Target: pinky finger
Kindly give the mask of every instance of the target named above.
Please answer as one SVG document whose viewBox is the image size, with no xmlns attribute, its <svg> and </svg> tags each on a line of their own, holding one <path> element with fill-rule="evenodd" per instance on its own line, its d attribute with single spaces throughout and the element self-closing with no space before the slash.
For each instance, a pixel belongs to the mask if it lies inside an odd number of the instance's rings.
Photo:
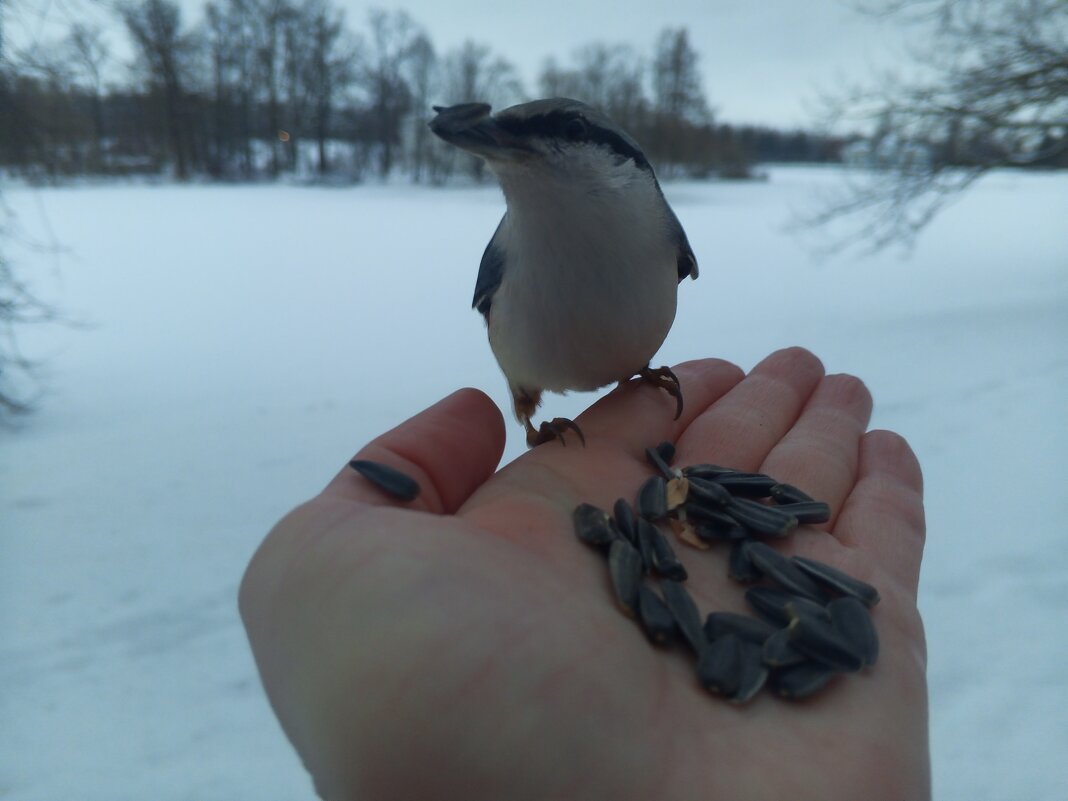
<svg viewBox="0 0 1068 801">
<path fill-rule="evenodd" d="M 876 430 L 868 433 L 861 439 L 857 481 L 846 500 L 832 533 L 842 543 L 865 553 L 915 598 L 926 531 L 923 500 L 923 481 L 919 464 L 907 441 L 893 432 Z"/>
</svg>

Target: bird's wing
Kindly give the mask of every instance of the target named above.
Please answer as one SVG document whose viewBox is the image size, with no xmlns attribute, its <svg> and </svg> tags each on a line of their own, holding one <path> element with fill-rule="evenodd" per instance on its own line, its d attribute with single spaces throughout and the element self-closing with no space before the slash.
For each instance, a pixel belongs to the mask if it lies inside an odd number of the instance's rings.
<svg viewBox="0 0 1068 801">
<path fill-rule="evenodd" d="M 484 316 L 488 316 L 490 310 L 492 298 L 501 283 L 504 266 L 504 252 L 498 240 L 505 217 L 503 217 L 486 248 L 481 261 L 474 292 L 472 307 L 476 309 Z"/>
</svg>

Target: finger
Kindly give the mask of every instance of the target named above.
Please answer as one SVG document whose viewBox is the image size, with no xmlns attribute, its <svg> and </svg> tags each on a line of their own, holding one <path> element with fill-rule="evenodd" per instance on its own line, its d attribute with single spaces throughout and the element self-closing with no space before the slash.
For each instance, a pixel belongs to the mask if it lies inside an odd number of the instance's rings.
<svg viewBox="0 0 1068 801">
<path fill-rule="evenodd" d="M 872 398 L 862 381 L 850 375 L 832 375 L 824 378 L 810 397 L 796 423 L 779 443 L 775 445 L 761 465 L 760 470 L 782 482 L 793 484 L 816 499 L 827 502 L 833 512 L 828 527 L 832 526 L 856 480 L 860 442 L 871 416 Z"/>
<path fill-rule="evenodd" d="M 925 537 L 922 473 L 916 457 L 906 441 L 898 435 L 888 431 L 871 431 L 861 439 L 857 483 L 847 498 L 832 534 L 842 543 L 865 552 L 884 570 L 897 578 L 915 597 Z"/>
<path fill-rule="evenodd" d="M 805 403 L 823 377 L 823 365 L 812 353 L 800 348 L 790 348 L 775 352 L 766 358 L 729 392 L 703 412 L 686 428 L 679 441 L 677 461 L 683 464 L 709 461 L 746 470 L 756 469 L 779 440 L 786 434 L 797 419 Z"/>
<path fill-rule="evenodd" d="M 323 492 L 377 506 L 393 505 L 450 515 L 482 484 L 493 474 L 502 455 L 505 442 L 504 422 L 500 411 L 489 397 L 477 390 L 468 388 L 457 391 L 374 440 L 362 449 L 355 457 L 382 463 L 401 471 L 419 482 L 422 491 L 415 500 L 405 503 L 394 498 L 348 467 L 343 468 Z"/>
<path fill-rule="evenodd" d="M 569 517 L 576 504 L 582 501 L 608 507 L 621 496 L 630 498 L 649 469 L 644 450 L 666 439 L 674 440 L 686 424 L 726 393 L 742 379 L 742 372 L 735 366 L 716 358 L 683 363 L 675 368 L 686 402 L 682 418 L 674 422 L 674 407 L 664 391 L 653 388 L 625 387 L 602 398 L 576 420 L 586 434 L 587 447 L 561 447 L 556 442 L 538 446 L 499 471 L 492 482 L 473 498 L 462 512 L 477 524 L 498 514 L 501 509 L 514 508 L 517 498 L 527 498 L 526 519 L 530 524 L 533 515 L 546 512 Z M 547 531 L 559 526 L 545 524 Z"/>
<path fill-rule="evenodd" d="M 675 441 L 688 424 L 741 380 L 745 374 L 736 366 L 720 359 L 703 359 L 685 362 L 673 368 L 679 382 L 684 401 L 683 412 L 678 420 L 674 420 L 675 401 L 665 390 L 639 382 L 630 382 L 605 396 L 578 417 L 577 421 L 591 442 L 608 441 L 643 459 L 645 449 L 665 440 Z"/>
</svg>

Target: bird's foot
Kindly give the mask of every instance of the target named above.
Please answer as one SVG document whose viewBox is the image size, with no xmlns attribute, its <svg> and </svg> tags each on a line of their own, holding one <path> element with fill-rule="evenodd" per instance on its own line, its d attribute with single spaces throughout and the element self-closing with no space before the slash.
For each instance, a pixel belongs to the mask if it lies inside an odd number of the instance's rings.
<svg viewBox="0 0 1068 801">
<path fill-rule="evenodd" d="M 585 438 L 581 430 L 574 421 L 566 418 L 559 417 L 549 421 L 542 422 L 539 428 L 535 429 L 528 417 L 525 421 L 528 447 L 532 448 L 547 442 L 557 439 L 566 447 L 565 432 L 572 431 L 576 434 L 584 447 L 586 443 Z"/>
<path fill-rule="evenodd" d="M 683 410 L 683 398 L 679 380 L 672 370 L 666 366 L 654 369 L 647 366 L 637 373 L 640 379 L 666 391 L 676 400 L 677 407 L 674 419 L 678 420 Z"/>
</svg>

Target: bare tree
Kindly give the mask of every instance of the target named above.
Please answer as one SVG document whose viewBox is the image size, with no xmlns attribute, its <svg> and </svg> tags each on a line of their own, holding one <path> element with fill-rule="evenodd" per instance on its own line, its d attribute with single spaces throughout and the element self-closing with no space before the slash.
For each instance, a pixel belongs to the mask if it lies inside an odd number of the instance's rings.
<svg viewBox="0 0 1068 801">
<path fill-rule="evenodd" d="M 407 65 L 415 52 L 423 32 L 406 12 L 372 9 L 369 14 L 370 38 L 366 64 L 362 72 L 361 82 L 369 98 L 370 118 L 373 129 L 372 139 L 378 147 L 379 163 L 379 174 L 384 177 L 393 169 L 395 152 L 401 141 L 403 121 L 412 107 L 412 91 L 406 79 Z"/>
<path fill-rule="evenodd" d="M 354 42 L 345 35 L 343 13 L 329 8 L 324 0 L 307 0 L 301 11 L 307 31 L 307 42 L 304 48 L 303 93 L 311 104 L 312 127 L 317 145 L 319 174 L 325 174 L 328 170 L 327 143 L 334 109 L 340 95 L 355 79 L 357 54 Z"/>
<path fill-rule="evenodd" d="M 150 84 L 162 94 L 165 124 L 175 165 L 176 177 L 184 181 L 190 174 L 191 145 L 187 118 L 185 81 L 187 77 L 185 60 L 191 43 L 181 29 L 181 16 L 179 6 L 170 0 L 144 0 L 139 4 L 127 4 L 121 8 L 122 17 L 137 47 Z"/>
<path fill-rule="evenodd" d="M 822 209 L 804 222 L 824 223 L 842 219 L 850 221 L 848 236 L 835 242 L 838 247 L 853 241 L 872 251 L 896 243 L 908 246 L 945 205 L 989 171 L 1002 166 L 1068 166 L 1068 0 L 885 0 L 867 4 L 864 9 L 906 24 L 926 24 L 931 30 L 929 45 L 914 54 L 919 79 L 904 80 L 891 75 L 881 76 L 877 88 L 857 88 L 829 101 L 832 122 L 866 125 L 871 134 L 852 148 L 852 160 L 869 171 L 852 177 L 842 191 L 827 199 Z"/>
<path fill-rule="evenodd" d="M 103 165 L 103 152 L 104 126 L 102 96 L 103 92 L 103 70 L 110 56 L 110 50 L 99 27 L 77 22 L 72 25 L 65 42 L 68 53 L 68 60 L 76 69 L 76 79 L 89 97 L 93 130 L 91 169 L 100 170 Z"/>
<path fill-rule="evenodd" d="M 411 91 L 413 112 L 410 116 L 409 161 L 413 181 L 420 182 L 428 172 L 431 180 L 438 180 L 440 164 L 439 154 L 426 123 L 426 117 L 430 109 L 439 82 L 438 69 L 438 57 L 430 38 L 421 33 L 412 43 L 411 55 L 407 63 L 408 70 L 407 81 Z"/>
<path fill-rule="evenodd" d="M 687 28 L 667 29 L 662 31 L 656 42 L 652 76 L 653 99 L 657 112 L 663 116 L 698 123 L 707 122 L 710 116 L 698 68 L 699 55 L 689 41 Z"/>
</svg>

